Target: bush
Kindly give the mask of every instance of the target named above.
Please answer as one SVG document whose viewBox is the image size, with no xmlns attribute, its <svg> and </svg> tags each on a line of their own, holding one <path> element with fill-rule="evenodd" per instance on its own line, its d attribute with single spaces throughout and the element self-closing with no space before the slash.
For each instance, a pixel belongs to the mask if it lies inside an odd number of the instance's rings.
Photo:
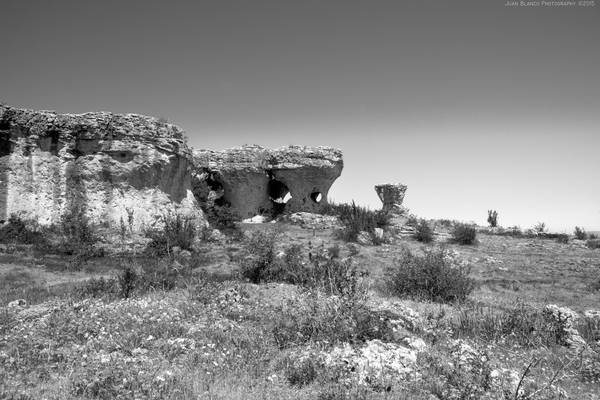
<svg viewBox="0 0 600 400">
<path fill-rule="evenodd" d="M 90 222 L 88 218 L 82 210 L 78 209 L 76 210 L 71 210 L 63 215 L 60 222 L 60 229 L 66 240 L 66 245 L 71 245 L 74 247 L 78 247 L 81 245 L 90 245 L 95 243 L 98 239 L 94 233 Z"/>
<path fill-rule="evenodd" d="M 45 238 L 41 232 L 34 228 L 27 226 L 33 224 L 28 224 L 15 214 L 11 214 L 6 224 L 2 225 L 0 228 L 0 242 L 14 244 L 33 244 L 45 242 Z"/>
<path fill-rule="evenodd" d="M 455 337 L 473 337 L 486 342 L 503 342 L 507 340 L 518 345 L 532 347 L 556 345 L 557 327 L 549 323 L 543 314 L 542 310 L 520 303 L 506 309 L 499 309 L 483 306 L 476 306 L 462 309 L 452 321 L 452 331 Z"/>
<path fill-rule="evenodd" d="M 167 258 L 161 259 L 143 259 L 135 263 L 132 260 L 122 263 L 123 268 L 112 281 L 116 282 L 119 295 L 124 298 L 129 298 L 136 294 L 138 295 L 157 290 L 167 291 L 175 288 L 184 286 L 191 278 L 191 269 L 175 268 L 181 264 L 173 264 L 171 260 Z"/>
<path fill-rule="evenodd" d="M 284 282 L 294 284 L 340 296 L 354 297 L 363 294 L 367 289 L 361 284 L 365 273 L 359 270 L 350 259 L 339 259 L 334 249 L 333 254 L 323 248 L 319 248 L 309 254 L 308 261 L 306 262 L 300 245 L 293 245 L 285 249 L 283 257 L 276 257 L 276 251 L 278 235 L 276 232 L 267 233 L 261 232 L 255 232 L 246 242 L 246 251 L 248 255 L 241 266 L 241 275 L 253 283 L 268 282 Z"/>
<path fill-rule="evenodd" d="M 340 204 L 330 203 L 322 209 L 322 213 L 329 215 L 333 215 L 338 216 L 344 227 L 340 233 L 340 237 L 344 240 L 350 242 L 356 242 L 360 233 L 364 231 L 368 232 L 372 238 L 375 237 L 375 228 L 386 228 L 390 222 L 390 215 L 382 210 L 373 211 L 365 207 L 359 206 L 353 201 L 351 204 Z"/>
<path fill-rule="evenodd" d="M 538 233 L 539 234 L 543 233 L 546 231 L 546 227 L 545 223 L 541 222 L 538 222 L 533 228 L 534 232 Z"/>
<path fill-rule="evenodd" d="M 91 223 L 82 209 L 72 209 L 61 216 L 59 223 L 44 230 L 46 239 L 34 244 L 34 249 L 39 252 L 66 255 L 72 256 L 68 268 L 70 270 L 77 270 L 91 258 L 100 257 L 104 256 L 104 249 L 96 246 L 99 240 L 99 236 L 95 233 Z"/>
<path fill-rule="evenodd" d="M 558 243 L 567 244 L 568 244 L 569 240 L 569 236 L 566 234 L 557 234 L 556 239 Z"/>
<path fill-rule="evenodd" d="M 429 243 L 433 241 L 433 237 L 434 231 L 425 219 L 421 219 L 415 228 L 415 232 L 413 236 L 416 240 L 425 243 Z"/>
<path fill-rule="evenodd" d="M 134 269 L 130 267 L 126 267 L 118 276 L 118 281 L 120 292 L 121 297 L 125 298 L 125 299 L 129 298 L 132 294 L 136 286 L 138 280 L 138 276 Z"/>
<path fill-rule="evenodd" d="M 231 230 L 236 228 L 236 221 L 240 221 L 240 217 L 232 210 L 230 206 L 225 206 L 214 205 L 211 207 L 207 207 L 203 209 L 205 214 L 205 216 L 211 227 L 221 230 Z"/>
<path fill-rule="evenodd" d="M 324 251 L 317 251 L 315 255 L 310 257 L 310 263 L 304 266 L 302 280 L 294 283 L 301 284 L 307 287 L 323 291 L 326 293 L 351 298 L 363 295 L 366 291 L 362 278 L 366 276 L 366 272 L 360 271 L 354 264 L 351 259 L 346 259 L 342 260 L 329 256 Z"/>
<path fill-rule="evenodd" d="M 462 223 L 455 225 L 455 226 L 452 232 L 452 241 L 459 244 L 464 245 L 473 245 L 476 241 L 476 230 L 474 226 Z"/>
<path fill-rule="evenodd" d="M 392 335 L 392 328 L 377 314 L 369 310 L 363 297 L 350 297 L 328 296 L 317 290 L 313 290 L 303 294 L 296 298 L 287 302 L 282 309 L 273 329 L 273 335 L 280 348 L 288 347 L 312 341 L 324 343 L 331 345 L 344 342 L 364 341 L 374 339 L 390 339 Z"/>
<path fill-rule="evenodd" d="M 474 280 L 468 276 L 470 271 L 468 267 L 454 263 L 452 259 L 447 256 L 447 252 L 443 249 L 425 250 L 422 256 L 413 254 L 406 249 L 399 259 L 395 260 L 395 265 L 388 271 L 390 291 L 394 294 L 400 296 L 407 296 L 419 299 L 424 299 L 439 302 L 448 303 L 464 301 L 473 290 L 475 285 Z"/>
<path fill-rule="evenodd" d="M 591 249 L 596 249 L 600 248 L 600 239 L 588 239 L 586 242 L 586 246 Z"/>
<path fill-rule="evenodd" d="M 98 278 L 92 278 L 88 280 L 81 286 L 76 290 L 77 295 L 82 298 L 103 298 L 107 297 L 110 298 L 116 295 L 119 290 L 119 283 L 117 279 L 111 278 L 106 279 L 103 277 Z"/>
<path fill-rule="evenodd" d="M 194 218 L 177 214 L 175 215 L 163 215 L 162 220 L 162 229 L 147 230 L 145 233 L 151 240 L 146 249 L 148 253 L 154 256 L 160 256 L 170 254 L 172 247 L 178 247 L 183 250 L 190 250 L 196 235 L 196 228 Z"/>
<path fill-rule="evenodd" d="M 576 226 L 574 230 L 574 234 L 575 238 L 581 240 L 585 240 L 587 237 L 586 231 L 584 229 L 577 226 Z"/>
<path fill-rule="evenodd" d="M 419 217 L 418 219 L 416 215 L 410 214 L 406 223 L 407 226 L 412 227 L 416 227 L 419 222 Z"/>
<path fill-rule="evenodd" d="M 488 217 L 487 221 L 491 228 L 496 227 L 497 227 L 497 222 L 498 214 L 496 210 L 488 210 Z"/>
<path fill-rule="evenodd" d="M 456 399 L 468 399 L 499 398 L 485 396 L 491 387 L 492 379 L 492 365 L 488 354 L 477 350 L 467 344 L 458 342 L 458 344 L 442 343 L 435 346 L 432 350 L 418 354 L 417 364 L 422 367 L 418 370 L 422 376 L 418 382 L 419 389 L 429 392 L 430 396 L 417 398 Z M 508 395 L 501 398 L 507 399 L 513 397 Z"/>
<path fill-rule="evenodd" d="M 257 283 L 271 280 L 275 267 L 275 249 L 278 237 L 278 232 L 266 232 L 256 231 L 246 240 L 245 247 L 247 255 L 241 266 L 241 275 L 252 282 Z"/>
</svg>

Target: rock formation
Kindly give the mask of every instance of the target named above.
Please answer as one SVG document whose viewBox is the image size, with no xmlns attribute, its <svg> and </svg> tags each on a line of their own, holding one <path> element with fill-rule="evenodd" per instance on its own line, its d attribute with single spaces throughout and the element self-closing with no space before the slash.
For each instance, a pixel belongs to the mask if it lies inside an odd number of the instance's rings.
<svg viewBox="0 0 600 400">
<path fill-rule="evenodd" d="M 408 209 L 402 205 L 407 187 L 408 186 L 397 183 L 399 184 L 385 184 L 377 185 L 374 187 L 378 196 L 383 203 L 382 210 L 390 214 L 391 215 L 390 224 L 394 227 L 398 229 L 405 225 L 408 219 Z"/>
<path fill-rule="evenodd" d="M 387 212 L 400 213 L 404 213 L 405 209 L 402 205 L 407 187 L 407 186 L 400 184 L 383 184 L 375 186 L 375 190 L 383 205 L 382 209 Z"/>
<path fill-rule="evenodd" d="M 9 215 L 15 213 L 45 225 L 59 222 L 64 213 L 83 212 L 93 224 L 118 225 L 123 221 L 134 230 L 154 222 L 162 215 L 171 211 L 182 211 L 202 214 L 191 191 L 191 152 L 185 144 L 182 131 L 175 126 L 155 118 L 131 114 L 119 115 L 103 112 L 74 115 L 43 111 L 32 111 L 0 106 L 0 220 L 6 220 Z"/>
<path fill-rule="evenodd" d="M 222 151 L 200 150 L 194 152 L 185 144 L 183 132 L 177 127 L 155 118 L 131 114 L 123 115 L 101 112 L 76 115 L 18 109 L 0 105 L 0 220 L 5 220 L 12 214 L 37 221 L 43 225 L 58 223 L 65 214 L 82 211 L 94 225 L 118 226 L 124 223 L 134 231 L 152 225 L 163 215 L 173 212 L 196 215 L 203 222 L 200 205 L 228 205 L 241 219 L 259 214 L 276 214 L 284 210 L 299 211 L 315 211 L 326 202 L 330 186 L 341 173 L 343 165 L 341 151 L 332 148 L 291 146 L 274 151 L 255 145 Z"/>
<path fill-rule="evenodd" d="M 332 148 L 291 146 L 274 150 L 266 149 L 259 146 L 246 146 L 222 151 L 199 150 L 194 152 L 196 173 L 194 181 L 194 192 L 199 199 L 213 201 L 217 204 L 228 204 L 242 219 L 264 213 L 278 213 L 284 211 L 318 211 L 319 207 L 327 202 L 327 194 L 333 182 L 340 176 L 343 166 L 342 155 L 340 151 Z"/>
</svg>

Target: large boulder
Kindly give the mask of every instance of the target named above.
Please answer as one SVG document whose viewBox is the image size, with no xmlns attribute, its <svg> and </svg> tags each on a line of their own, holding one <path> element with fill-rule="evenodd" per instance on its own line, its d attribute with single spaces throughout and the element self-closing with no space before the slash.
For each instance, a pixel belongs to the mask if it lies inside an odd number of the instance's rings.
<svg viewBox="0 0 600 400">
<path fill-rule="evenodd" d="M 0 220 L 5 220 L 14 212 L 24 218 L 34 219 L 43 225 L 59 222 L 62 216 L 71 212 L 84 213 L 92 223 L 118 226 L 123 220 L 133 231 L 153 223 L 161 216 L 171 211 L 191 213 L 201 218 L 201 212 L 191 190 L 192 153 L 184 142 L 183 133 L 179 128 L 160 119 L 132 114 L 120 115 L 104 112 L 89 113 L 77 115 L 56 113 L 51 111 L 34 111 L 0 106 Z"/>
<path fill-rule="evenodd" d="M 199 200 L 218 205 L 227 205 L 241 218 L 253 217 L 258 214 L 271 213 L 276 214 L 283 211 L 299 211 L 314 212 L 327 202 L 327 194 L 334 181 L 340 176 L 343 166 L 341 150 L 325 147 L 291 146 L 273 150 L 254 145 L 221 151 L 203 150 L 194 150 L 195 172 L 193 183 L 194 191 Z"/>
</svg>

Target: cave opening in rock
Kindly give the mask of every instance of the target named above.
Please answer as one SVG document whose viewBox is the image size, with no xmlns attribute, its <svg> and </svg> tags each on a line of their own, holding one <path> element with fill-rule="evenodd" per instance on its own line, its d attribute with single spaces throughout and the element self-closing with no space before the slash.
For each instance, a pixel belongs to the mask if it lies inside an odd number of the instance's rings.
<svg viewBox="0 0 600 400">
<path fill-rule="evenodd" d="M 2 136 L 1 138 L 0 136 L 0 157 L 5 156 L 11 154 L 12 150 L 12 144 L 9 138 L 7 137 Z"/>
<path fill-rule="evenodd" d="M 58 150 L 59 150 L 58 146 L 59 142 L 59 132 L 57 131 L 50 131 L 48 135 L 50 138 L 50 144 L 49 149 L 50 153 L 54 155 L 58 155 Z"/>
<path fill-rule="evenodd" d="M 209 174 L 206 179 L 206 183 L 209 189 L 208 200 L 210 202 L 217 206 L 225 206 L 229 205 L 224 196 L 224 188 L 221 182 L 218 181 L 213 175 L 214 174 Z"/>
<path fill-rule="evenodd" d="M 120 151 L 109 151 L 107 152 L 110 157 L 117 161 L 121 163 L 127 163 L 133 160 L 135 157 L 134 153 L 130 151 L 122 150 L 118 150 Z"/>
<path fill-rule="evenodd" d="M 273 205 L 273 211 L 275 215 L 281 214 L 285 209 L 286 204 L 292 197 L 288 187 L 282 182 L 272 178 L 269 181 L 267 189 L 269 197 Z"/>
<path fill-rule="evenodd" d="M 317 191 L 316 191 L 312 193 L 311 192 L 310 198 L 316 203 L 320 203 L 320 202 L 322 199 L 322 193 Z"/>
<path fill-rule="evenodd" d="M 41 151 L 45 152 L 49 152 L 54 155 L 58 155 L 59 147 L 59 135 L 60 135 L 58 131 L 48 131 L 45 136 L 41 136 L 38 140 L 38 146 Z"/>
</svg>

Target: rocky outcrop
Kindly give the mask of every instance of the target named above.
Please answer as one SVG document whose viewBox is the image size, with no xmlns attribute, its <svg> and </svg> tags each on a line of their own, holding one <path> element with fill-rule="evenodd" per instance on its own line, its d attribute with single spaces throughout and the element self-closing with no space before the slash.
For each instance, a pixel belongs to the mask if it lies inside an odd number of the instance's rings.
<svg viewBox="0 0 600 400">
<path fill-rule="evenodd" d="M 405 225 L 408 220 L 408 209 L 402 205 L 407 187 L 408 186 L 397 183 L 399 184 L 385 184 L 377 185 L 374 187 L 378 196 L 383 203 L 382 210 L 390 214 L 390 224 L 395 230 L 399 230 Z"/>
<path fill-rule="evenodd" d="M 560 307 L 554 304 L 549 304 L 544 307 L 543 314 L 546 320 L 550 325 L 556 336 L 557 343 L 574 349 L 578 350 L 586 346 L 586 342 L 581 336 L 577 328 L 577 323 L 580 318 L 576 312 L 566 307 Z"/>
<path fill-rule="evenodd" d="M 44 225 L 57 223 L 65 213 L 81 212 L 88 216 L 92 223 L 117 226 L 123 221 L 134 230 L 138 230 L 144 225 L 152 224 L 160 216 L 171 211 L 183 211 L 202 215 L 191 190 L 191 152 L 183 140 L 183 132 L 175 126 L 155 118 L 131 114 L 123 115 L 101 112 L 76 115 L 55 113 L 50 111 L 33 111 L 0 106 L 0 220 L 6 220 L 11 213 L 20 214 L 23 218 L 34 219 Z"/>
<path fill-rule="evenodd" d="M 201 201 L 230 206 L 242 219 L 259 214 L 271 213 L 276 214 L 283 211 L 301 211 L 314 212 L 327 202 L 327 194 L 334 181 L 340 176 L 343 166 L 341 151 L 332 148 L 292 146 L 273 150 L 257 146 L 246 146 L 222 151 L 200 150 L 194 151 L 195 174 L 193 180 L 194 192 Z"/>
<path fill-rule="evenodd" d="M 383 184 L 375 186 L 375 190 L 383 205 L 382 209 L 387 212 L 400 213 L 404 213 L 405 209 L 402 205 L 407 187 L 407 186 L 400 184 Z"/>
<path fill-rule="evenodd" d="M 64 215 L 74 212 L 85 214 L 92 223 L 110 226 L 125 224 L 134 231 L 153 224 L 163 215 L 173 212 L 196 215 L 203 222 L 200 205 L 229 205 L 241 220 L 259 214 L 276 214 L 283 211 L 317 211 L 326 201 L 330 186 L 341 173 L 343 165 L 341 151 L 332 148 L 291 146 L 275 150 L 252 145 L 223 151 L 201 150 L 193 152 L 185 143 L 183 133 L 179 128 L 160 119 L 133 114 L 121 115 L 104 112 L 80 114 L 60 114 L 50 111 L 34 111 L 0 106 L 0 220 L 6 220 L 13 213 L 46 225 L 59 222 Z"/>
</svg>

